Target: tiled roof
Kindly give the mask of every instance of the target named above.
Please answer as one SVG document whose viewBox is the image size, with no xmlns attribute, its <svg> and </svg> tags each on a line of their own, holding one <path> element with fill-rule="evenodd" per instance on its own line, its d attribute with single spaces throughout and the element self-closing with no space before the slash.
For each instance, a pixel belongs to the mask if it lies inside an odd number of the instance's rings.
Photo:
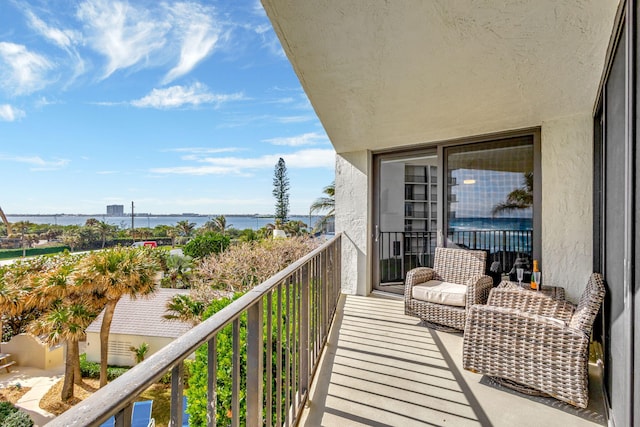
<svg viewBox="0 0 640 427">
<path fill-rule="evenodd" d="M 160 288 L 151 296 L 138 298 L 134 300 L 127 296 L 122 297 L 116 307 L 110 330 L 111 334 L 164 337 L 177 338 L 193 327 L 190 323 L 164 319 L 166 312 L 166 304 L 175 294 L 188 294 L 189 290 Z M 88 333 L 99 333 L 104 313 L 104 309 L 85 331 Z"/>
</svg>

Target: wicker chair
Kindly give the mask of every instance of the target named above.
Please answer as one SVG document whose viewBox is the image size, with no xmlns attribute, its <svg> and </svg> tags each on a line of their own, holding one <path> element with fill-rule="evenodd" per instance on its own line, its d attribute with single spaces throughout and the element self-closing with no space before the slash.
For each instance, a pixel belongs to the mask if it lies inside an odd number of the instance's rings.
<svg viewBox="0 0 640 427">
<path fill-rule="evenodd" d="M 466 312 L 472 304 L 484 304 L 493 285 L 492 278 L 484 274 L 486 267 L 486 252 L 468 250 L 436 247 L 433 268 L 421 267 L 410 270 L 406 276 L 404 293 L 405 305 L 405 314 L 420 318 L 426 323 L 437 328 L 463 331 L 465 323 Z"/>
<path fill-rule="evenodd" d="M 605 288 L 601 274 L 593 273 L 577 306 L 567 301 L 562 301 L 534 292 L 504 289 L 492 289 L 486 305 L 475 305 L 470 308 L 464 332 L 463 349 L 463 365 L 465 369 L 507 381 L 515 389 L 523 392 L 538 391 L 580 408 L 586 408 L 588 403 L 588 354 L 592 325 L 604 298 Z"/>
</svg>

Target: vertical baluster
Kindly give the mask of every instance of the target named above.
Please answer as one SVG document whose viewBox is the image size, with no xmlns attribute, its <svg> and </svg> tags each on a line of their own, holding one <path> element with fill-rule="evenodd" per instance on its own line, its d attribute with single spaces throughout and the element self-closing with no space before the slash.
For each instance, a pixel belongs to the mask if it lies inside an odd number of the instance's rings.
<svg viewBox="0 0 640 427">
<path fill-rule="evenodd" d="M 289 427 L 291 421 L 288 415 L 288 411 L 291 405 L 290 393 L 291 391 L 291 338 L 290 340 L 291 312 L 290 308 L 291 300 L 291 288 L 290 279 L 286 279 L 285 284 L 286 285 L 285 290 L 286 293 L 285 298 L 285 368 L 284 372 L 285 378 L 284 386 L 285 400 L 285 404 L 284 408 L 286 412 L 285 415 L 285 425 Z"/>
<path fill-rule="evenodd" d="M 300 281 L 299 274 L 299 270 L 291 276 L 292 286 L 292 322 L 292 350 L 291 359 L 292 365 L 291 374 L 292 406 L 292 414 L 297 414 L 298 394 L 298 367 L 299 345 L 299 334 L 300 330 L 299 325 L 299 285 Z"/>
<path fill-rule="evenodd" d="M 207 371 L 207 395 L 208 399 L 207 412 L 207 426 L 212 427 L 216 425 L 217 397 L 217 335 L 216 335 L 208 341 L 207 362 L 208 362 Z"/>
<path fill-rule="evenodd" d="M 265 392 L 266 402 L 266 417 L 265 415 L 266 425 L 271 425 L 273 421 L 273 351 L 272 347 L 273 343 L 273 291 L 270 291 L 267 296 L 266 318 L 267 322 L 266 353 L 266 388 Z"/>
<path fill-rule="evenodd" d="M 240 423 L 240 409 L 239 400 L 240 378 L 240 319 L 236 318 L 233 322 L 232 339 L 232 411 L 232 427 L 239 427 Z"/>
<path fill-rule="evenodd" d="M 250 427 L 255 426 L 262 425 L 263 385 L 263 348 L 264 344 L 263 335 L 263 299 L 261 298 L 247 309 L 247 342 L 246 347 L 247 357 L 246 376 L 246 425 Z"/>
<path fill-rule="evenodd" d="M 173 427 L 182 425 L 183 401 L 183 394 L 184 386 L 183 382 L 184 374 L 184 363 L 181 361 L 172 368 L 171 375 L 171 394 L 170 426 Z"/>
<path fill-rule="evenodd" d="M 114 427 L 130 427 L 131 425 L 132 413 L 133 403 L 131 403 L 126 406 L 122 410 L 115 414 L 114 421 Z"/>
<path fill-rule="evenodd" d="M 276 386 L 276 426 L 282 426 L 282 384 L 283 380 L 282 375 L 282 363 L 283 341 L 282 331 L 283 329 L 283 313 L 282 304 L 283 300 L 282 291 L 282 282 L 277 287 L 277 345 Z"/>
<path fill-rule="evenodd" d="M 301 279 L 300 310 L 300 346 L 301 350 L 300 355 L 300 392 L 302 396 L 308 394 L 310 376 L 309 365 L 311 347 L 309 342 L 310 330 L 309 289 L 310 285 L 309 276 L 309 270 L 310 264 L 306 263 L 302 268 Z"/>
</svg>

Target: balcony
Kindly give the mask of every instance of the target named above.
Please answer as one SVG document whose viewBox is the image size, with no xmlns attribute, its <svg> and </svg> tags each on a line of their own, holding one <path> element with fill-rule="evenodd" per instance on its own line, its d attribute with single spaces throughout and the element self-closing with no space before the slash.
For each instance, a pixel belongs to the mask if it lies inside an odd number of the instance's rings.
<svg viewBox="0 0 640 427">
<path fill-rule="evenodd" d="M 116 426 L 130 426 L 132 404 L 140 393 L 167 372 L 172 372 L 171 426 L 182 425 L 183 361 L 199 347 L 208 343 L 207 425 L 216 425 L 217 404 L 232 415 L 227 425 L 305 425 L 309 426 L 380 425 L 479 425 L 488 426 L 537 425 L 606 425 L 601 398 L 594 392 L 588 409 L 579 410 L 550 398 L 528 397 L 500 387 L 481 375 L 464 371 L 461 367 L 462 339 L 460 335 L 437 332 L 420 325 L 419 320 L 404 315 L 403 300 L 393 298 L 349 296 L 340 294 L 341 235 L 338 235 L 302 259 L 255 288 L 128 372 L 51 422 L 48 426 L 97 426 L 114 415 Z M 231 396 L 225 403 L 215 398 L 220 382 L 217 371 L 216 339 L 226 327 L 233 328 Z M 592 390 L 599 390 L 597 381 L 592 379 Z M 242 328 L 246 329 L 246 342 L 243 337 Z"/>
</svg>

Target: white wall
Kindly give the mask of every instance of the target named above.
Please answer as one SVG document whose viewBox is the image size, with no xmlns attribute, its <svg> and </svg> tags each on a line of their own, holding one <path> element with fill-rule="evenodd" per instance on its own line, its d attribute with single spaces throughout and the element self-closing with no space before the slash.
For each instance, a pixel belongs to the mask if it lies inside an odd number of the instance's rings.
<svg viewBox="0 0 640 427">
<path fill-rule="evenodd" d="M 593 213 L 592 205 L 593 177 L 593 120 L 590 113 L 543 122 L 541 131 L 542 205 L 542 261 L 540 266 L 543 274 L 542 284 L 565 286 L 568 299 L 576 302 L 583 290 L 592 271 Z"/>
<path fill-rule="evenodd" d="M 2 352 L 11 354 L 10 360 L 16 361 L 18 366 L 25 366 L 32 367 L 44 370 L 55 368 L 63 365 L 64 361 L 64 349 L 62 345 L 50 346 L 31 334 L 24 334 L 15 335 L 8 343 L 2 343 Z"/>
<path fill-rule="evenodd" d="M 348 294 L 367 295 L 369 291 L 370 260 L 367 254 L 367 235 L 370 234 L 369 223 L 370 207 L 368 202 L 369 182 L 369 153 L 364 151 L 349 153 L 343 153 L 336 156 L 336 232 L 342 232 L 342 291 Z"/>
<path fill-rule="evenodd" d="M 108 365 L 125 366 L 131 366 L 135 365 L 135 358 L 132 352 L 127 349 L 131 346 L 137 347 L 144 342 L 150 346 L 145 358 L 149 357 L 174 340 L 173 338 L 135 336 L 131 335 L 114 334 L 110 334 L 108 361 Z M 87 333 L 86 348 L 87 361 L 100 363 L 100 344 L 99 333 Z"/>
</svg>

